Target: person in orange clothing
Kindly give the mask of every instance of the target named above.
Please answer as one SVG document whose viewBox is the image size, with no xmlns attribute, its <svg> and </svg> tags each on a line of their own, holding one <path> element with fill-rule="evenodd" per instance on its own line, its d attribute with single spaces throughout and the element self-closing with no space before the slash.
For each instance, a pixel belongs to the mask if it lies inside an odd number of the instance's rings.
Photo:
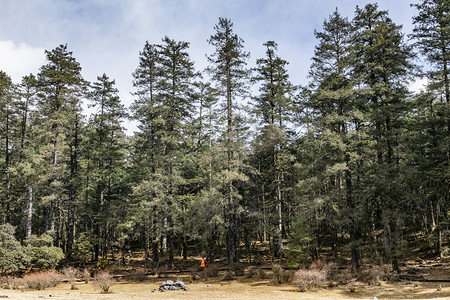
<svg viewBox="0 0 450 300">
<path fill-rule="evenodd" d="M 206 257 L 203 257 L 201 261 L 201 265 L 199 266 L 203 269 L 206 269 L 207 267 L 207 261 Z"/>
<path fill-rule="evenodd" d="M 200 266 L 204 271 L 205 280 L 207 281 L 208 280 L 207 267 L 208 262 L 206 258 L 207 257 L 202 257 L 201 264 Z"/>
</svg>

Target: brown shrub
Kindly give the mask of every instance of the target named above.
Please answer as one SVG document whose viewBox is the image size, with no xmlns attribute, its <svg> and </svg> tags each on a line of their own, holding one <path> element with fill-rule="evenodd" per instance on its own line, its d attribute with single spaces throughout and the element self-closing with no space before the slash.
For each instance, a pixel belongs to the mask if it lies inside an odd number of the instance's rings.
<svg viewBox="0 0 450 300">
<path fill-rule="evenodd" d="M 266 279 L 267 277 L 267 275 L 265 271 L 261 268 L 259 268 L 258 271 L 258 277 L 261 279 Z"/>
<path fill-rule="evenodd" d="M 228 270 L 225 274 L 224 278 L 222 279 L 226 281 L 230 280 L 233 280 L 234 278 L 234 273 L 230 270 Z"/>
<path fill-rule="evenodd" d="M 288 282 L 290 281 L 293 276 L 295 272 L 296 271 L 288 270 L 284 270 L 282 274 L 282 281 L 283 283 Z"/>
<path fill-rule="evenodd" d="M 110 288 L 115 284 L 115 280 L 113 279 L 113 275 L 108 271 L 102 271 L 98 273 L 97 274 L 94 279 L 94 284 L 98 286 L 102 289 L 102 293 L 109 293 Z"/>
<path fill-rule="evenodd" d="M 245 277 L 248 278 L 253 278 L 255 276 L 256 272 L 256 268 L 252 267 L 250 267 L 245 273 Z"/>
<path fill-rule="evenodd" d="M 366 283 L 370 285 L 380 285 L 381 281 L 385 279 L 386 275 L 386 274 L 385 270 L 383 266 L 375 266 L 370 268 L 358 271 L 357 280 Z"/>
<path fill-rule="evenodd" d="M 37 272 L 28 274 L 23 277 L 23 282 L 25 287 L 33 289 L 40 290 L 50 287 L 53 287 L 63 280 L 63 276 L 61 274 L 54 271 L 48 271 L 44 272 Z"/>
<path fill-rule="evenodd" d="M 219 275 L 220 270 L 218 266 L 216 265 L 211 265 L 207 268 L 208 276 L 209 277 L 218 277 Z"/>
<path fill-rule="evenodd" d="M 191 274 L 189 276 L 189 282 L 191 283 L 196 280 L 197 280 L 197 273 L 195 272 L 191 272 Z"/>
<path fill-rule="evenodd" d="M 311 264 L 309 268 L 309 269 L 314 270 L 322 270 L 325 272 L 327 280 L 334 280 L 338 273 L 338 267 L 336 263 L 332 262 L 328 262 L 319 259 Z"/>
<path fill-rule="evenodd" d="M 245 268 L 242 264 L 236 263 L 233 267 L 233 271 L 236 276 L 244 276 L 245 274 Z"/>
<path fill-rule="evenodd" d="M 322 270 L 327 268 L 329 264 L 326 261 L 319 259 L 318 260 L 313 262 L 309 267 L 309 269 Z"/>
<path fill-rule="evenodd" d="M 61 270 L 61 271 L 71 284 L 71 288 L 72 290 L 76 290 L 78 289 L 74 281 L 75 281 L 79 274 L 79 271 L 75 268 L 71 267 L 67 267 Z"/>
<path fill-rule="evenodd" d="M 91 274 L 89 270 L 85 268 L 83 271 L 82 275 L 81 273 L 83 279 L 85 283 L 85 284 L 89 284 L 88 283 L 91 278 Z"/>
<path fill-rule="evenodd" d="M 356 291 L 356 287 L 355 283 L 351 283 L 349 286 L 349 290 L 352 294 L 353 293 Z"/>
<path fill-rule="evenodd" d="M 292 279 L 292 283 L 298 286 L 300 291 L 314 290 L 322 285 L 326 284 L 326 278 L 327 278 L 325 270 L 311 269 L 298 269 L 293 275 Z"/>
<path fill-rule="evenodd" d="M 332 262 L 329 263 L 328 263 L 324 266 L 323 270 L 325 270 L 326 274 L 328 280 L 335 280 L 339 273 L 338 267 L 336 263 Z"/>
<path fill-rule="evenodd" d="M 61 270 L 61 273 L 70 281 L 72 281 L 76 279 L 79 273 L 79 272 L 76 268 L 72 267 L 66 267 Z"/>
<path fill-rule="evenodd" d="M 17 278 L 8 276 L 6 277 L 2 277 L 0 280 L 0 285 L 5 289 L 19 289 L 24 287 L 23 279 L 21 278 Z"/>
<path fill-rule="evenodd" d="M 341 272 L 337 273 L 334 277 L 334 281 L 338 282 L 337 283 L 337 284 L 342 285 L 348 284 L 352 279 L 353 277 L 350 271 L 347 270 L 346 272 Z"/>
<path fill-rule="evenodd" d="M 158 268 L 157 273 L 158 278 L 165 277 L 166 277 L 168 272 L 169 272 L 169 268 L 166 266 L 162 266 Z"/>
<path fill-rule="evenodd" d="M 284 271 L 281 265 L 277 264 L 275 264 L 272 266 L 273 278 L 278 284 L 281 284 L 283 281 L 283 271 Z"/>
</svg>

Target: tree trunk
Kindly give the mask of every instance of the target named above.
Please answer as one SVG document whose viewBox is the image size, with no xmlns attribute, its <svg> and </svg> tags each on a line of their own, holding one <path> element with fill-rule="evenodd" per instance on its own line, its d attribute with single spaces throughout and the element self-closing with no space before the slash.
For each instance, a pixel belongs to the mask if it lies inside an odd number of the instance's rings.
<svg viewBox="0 0 450 300">
<path fill-rule="evenodd" d="M 147 269 L 149 257 L 150 238 L 149 236 L 150 232 L 149 220 L 148 219 L 145 221 L 144 234 L 145 240 L 144 259 L 144 272 L 147 273 Z"/>
<path fill-rule="evenodd" d="M 152 226 L 151 230 L 152 234 L 152 270 L 154 273 L 156 272 L 158 267 L 159 267 L 159 260 L 158 239 L 159 241 L 158 236 L 156 232 L 157 228 L 156 229 L 157 224 L 155 218 L 156 217 L 152 217 L 152 223 L 151 221 Z M 154 214 L 156 213 L 156 209 L 154 209 Z"/>
<path fill-rule="evenodd" d="M 6 194 L 5 205 L 4 214 L 5 212 L 4 219 L 4 223 L 9 223 L 10 221 L 10 183 L 11 185 L 10 178 L 10 170 L 9 166 L 10 162 L 9 147 L 9 109 L 7 106 L 6 113 L 6 125 L 5 146 L 5 158 L 6 180 Z"/>
<path fill-rule="evenodd" d="M 32 184 L 28 183 L 27 182 L 28 189 L 28 193 L 27 208 L 26 213 L 27 211 L 26 218 L 26 240 L 30 240 L 32 232 L 32 221 L 33 201 L 33 188 Z"/>
<path fill-rule="evenodd" d="M 173 225 L 173 221 L 171 216 L 169 216 L 168 221 L 169 228 L 168 233 L 167 239 L 168 245 L 169 258 L 168 259 L 168 265 L 169 269 L 173 269 L 174 265 L 174 238 Z"/>
<path fill-rule="evenodd" d="M 352 268 L 352 271 L 355 272 L 359 269 L 359 262 L 357 242 L 356 235 L 356 228 L 354 212 L 353 194 L 353 190 L 352 177 L 349 164 L 350 160 L 349 154 L 344 153 L 347 169 L 345 172 L 346 194 L 347 202 L 347 206 L 349 210 L 350 216 L 350 222 L 349 227 L 351 243 Z"/>
<path fill-rule="evenodd" d="M 437 200 L 436 211 L 436 219 L 437 237 L 437 255 L 440 257 L 442 257 L 442 232 L 440 224 L 440 205 L 439 200 Z"/>
<path fill-rule="evenodd" d="M 262 188 L 262 197 L 263 215 L 263 243 L 266 244 L 267 242 L 267 222 L 266 209 L 265 190 L 265 185 L 263 181 L 262 185 L 261 190 Z"/>
<path fill-rule="evenodd" d="M 278 253 L 280 258 L 282 258 L 284 253 L 283 242 L 283 225 L 282 210 L 282 206 L 281 189 L 279 181 L 277 184 L 277 198 L 278 224 Z M 279 174 L 276 175 L 279 176 Z"/>
</svg>

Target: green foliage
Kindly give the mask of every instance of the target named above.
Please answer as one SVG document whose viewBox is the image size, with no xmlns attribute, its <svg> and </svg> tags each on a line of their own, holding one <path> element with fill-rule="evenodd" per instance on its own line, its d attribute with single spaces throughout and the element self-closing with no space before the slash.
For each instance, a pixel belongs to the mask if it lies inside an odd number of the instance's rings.
<svg viewBox="0 0 450 300">
<path fill-rule="evenodd" d="M 9 224 L 0 225 L 0 273 L 3 274 L 9 272 L 14 272 L 25 268 L 28 263 L 30 259 L 20 242 L 16 240 L 15 235 L 15 227 Z"/>
<path fill-rule="evenodd" d="M 109 266 L 109 261 L 106 259 L 102 259 L 100 260 L 95 264 L 95 268 L 99 270 L 104 270 L 108 268 Z"/>
<path fill-rule="evenodd" d="M 93 248 L 92 237 L 86 233 L 81 233 L 74 244 L 73 251 L 72 249 L 72 254 L 74 259 L 79 261 L 84 264 L 88 262 L 92 257 L 93 252 Z"/>
<path fill-rule="evenodd" d="M 31 263 L 35 266 L 42 269 L 51 269 L 55 268 L 60 261 L 65 258 L 65 256 L 61 248 L 59 247 L 52 246 L 53 242 L 53 238 L 48 234 L 43 234 L 39 236 L 33 235 L 27 242 L 30 246 L 25 249 L 28 254 L 31 258 Z"/>
<path fill-rule="evenodd" d="M 287 256 L 289 267 L 297 267 L 304 266 L 308 265 L 311 260 L 311 248 L 318 245 L 314 235 L 314 228 L 310 221 L 306 219 L 305 214 L 300 214 L 297 218 L 293 225 L 294 232 L 291 237 L 291 248 Z"/>
</svg>

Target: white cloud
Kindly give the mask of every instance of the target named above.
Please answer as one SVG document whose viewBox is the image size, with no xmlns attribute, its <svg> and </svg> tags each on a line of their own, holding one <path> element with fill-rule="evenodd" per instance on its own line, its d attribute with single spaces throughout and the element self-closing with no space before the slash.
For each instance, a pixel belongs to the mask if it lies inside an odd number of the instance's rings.
<svg viewBox="0 0 450 300">
<path fill-rule="evenodd" d="M 411 91 L 415 92 L 413 93 L 418 93 L 422 91 L 425 91 L 426 86 L 428 83 L 427 78 L 420 78 L 422 79 L 417 79 L 417 80 L 411 83 L 409 87 Z"/>
<path fill-rule="evenodd" d="M 43 48 L 35 48 L 25 43 L 17 45 L 11 40 L 0 41 L 0 70 L 4 71 L 11 77 L 13 81 L 17 83 L 21 81 L 22 77 L 31 73 L 37 73 L 39 69 L 45 62 L 45 52 Z"/>
</svg>

